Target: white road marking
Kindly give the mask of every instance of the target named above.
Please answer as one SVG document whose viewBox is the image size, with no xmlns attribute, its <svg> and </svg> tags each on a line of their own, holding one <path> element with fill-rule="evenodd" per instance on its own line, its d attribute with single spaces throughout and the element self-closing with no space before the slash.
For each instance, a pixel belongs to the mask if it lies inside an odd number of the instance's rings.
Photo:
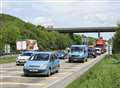
<svg viewBox="0 0 120 88">
<path fill-rule="evenodd" d="M 23 85 L 36 86 L 45 86 L 49 84 L 43 83 L 23 83 L 11 82 L 0 82 L 0 85 Z"/>
<path fill-rule="evenodd" d="M 8 71 L 2 71 L 1 69 L 0 73 L 6 72 Z"/>
<path fill-rule="evenodd" d="M 26 78 L 29 79 L 56 79 L 60 77 L 57 76 L 53 76 L 49 77 L 43 77 L 45 78 L 37 77 L 28 77 Z M 0 77 L 1 79 L 4 78 L 16 78 L 25 79 L 26 77 L 16 76 L 2 76 Z"/>
</svg>

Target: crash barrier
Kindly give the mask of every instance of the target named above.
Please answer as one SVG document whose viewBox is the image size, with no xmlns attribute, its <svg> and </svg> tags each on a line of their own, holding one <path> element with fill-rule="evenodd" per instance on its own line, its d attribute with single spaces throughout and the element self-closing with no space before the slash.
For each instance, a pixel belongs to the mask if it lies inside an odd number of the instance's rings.
<svg viewBox="0 0 120 88">
<path fill-rule="evenodd" d="M 18 54 L 16 53 L 18 52 L 14 52 L 6 53 L 2 51 L 0 51 L 0 56 L 12 55 Z"/>
</svg>

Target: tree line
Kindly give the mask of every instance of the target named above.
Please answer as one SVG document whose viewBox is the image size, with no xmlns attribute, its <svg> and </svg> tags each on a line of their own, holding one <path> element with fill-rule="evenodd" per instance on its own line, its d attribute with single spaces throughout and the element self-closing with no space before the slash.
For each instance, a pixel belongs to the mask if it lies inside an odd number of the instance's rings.
<svg viewBox="0 0 120 88">
<path fill-rule="evenodd" d="M 40 25 L 37 26 L 27 22 L 25 22 L 20 19 L 16 17 L 11 16 L 6 14 L 0 14 L 0 50 L 4 50 L 5 43 L 6 44 L 10 44 L 12 50 L 16 50 L 16 42 L 17 40 L 32 39 L 37 40 L 38 46 L 40 50 L 50 50 L 50 49 L 54 50 L 59 49 L 63 49 L 70 46 L 72 44 L 80 44 L 81 42 L 81 37 L 76 35 L 73 35 L 73 38 L 71 38 L 70 34 L 66 33 L 65 34 L 56 32 L 57 31 L 49 32 L 47 31 L 46 28 Z"/>
<path fill-rule="evenodd" d="M 81 39 L 82 40 L 80 35 L 76 35 L 74 34 L 72 35 L 68 33 L 60 33 L 55 31 L 49 32 L 46 30 L 46 28 L 40 25 L 36 25 L 38 26 L 31 24 L 33 23 L 26 22 L 16 17 L 6 14 L 0 14 L 0 50 L 4 51 L 5 44 L 10 44 L 12 52 L 13 51 L 17 50 L 16 49 L 16 42 L 17 40 L 21 40 L 30 39 L 37 40 L 38 46 L 40 50 L 50 50 L 65 49 L 66 47 L 70 47 L 73 44 L 80 44 L 82 43 Z M 89 41 L 88 40 L 88 44 L 93 44 L 95 40 L 94 38 L 90 37 L 88 37 Z"/>
</svg>

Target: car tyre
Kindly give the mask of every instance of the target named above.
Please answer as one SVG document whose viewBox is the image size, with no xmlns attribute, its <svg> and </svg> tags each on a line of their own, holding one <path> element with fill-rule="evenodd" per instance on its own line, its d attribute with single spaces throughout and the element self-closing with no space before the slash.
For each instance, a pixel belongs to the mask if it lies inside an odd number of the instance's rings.
<svg viewBox="0 0 120 88">
<path fill-rule="evenodd" d="M 47 75 L 48 78 L 51 74 L 51 70 L 49 68 Z"/>
<path fill-rule="evenodd" d="M 24 76 L 27 77 L 30 75 L 24 73 Z"/>
<path fill-rule="evenodd" d="M 86 60 L 87 59 L 83 58 L 82 63 L 86 62 Z"/>
<path fill-rule="evenodd" d="M 56 74 L 57 72 L 58 74 L 60 66 L 57 66 Z"/>
<path fill-rule="evenodd" d="M 16 66 L 19 66 L 19 64 L 16 64 Z"/>
</svg>

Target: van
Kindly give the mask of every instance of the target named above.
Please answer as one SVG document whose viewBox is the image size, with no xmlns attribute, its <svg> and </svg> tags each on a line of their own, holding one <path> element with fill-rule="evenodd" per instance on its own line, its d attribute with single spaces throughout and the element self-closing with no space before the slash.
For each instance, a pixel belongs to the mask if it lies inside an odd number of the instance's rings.
<svg viewBox="0 0 120 88">
<path fill-rule="evenodd" d="M 50 76 L 51 74 L 52 73 L 59 72 L 60 63 L 58 58 L 56 57 L 54 53 L 50 52 L 37 52 L 39 53 L 35 53 L 34 55 L 30 57 L 28 61 L 24 64 L 24 69 L 23 67 L 24 74 L 25 76 L 34 75 L 43 75 Z"/>
<path fill-rule="evenodd" d="M 72 45 L 71 48 L 69 55 L 69 62 L 78 61 L 82 61 L 83 62 L 87 61 L 88 53 L 88 46 L 86 45 Z"/>
</svg>

